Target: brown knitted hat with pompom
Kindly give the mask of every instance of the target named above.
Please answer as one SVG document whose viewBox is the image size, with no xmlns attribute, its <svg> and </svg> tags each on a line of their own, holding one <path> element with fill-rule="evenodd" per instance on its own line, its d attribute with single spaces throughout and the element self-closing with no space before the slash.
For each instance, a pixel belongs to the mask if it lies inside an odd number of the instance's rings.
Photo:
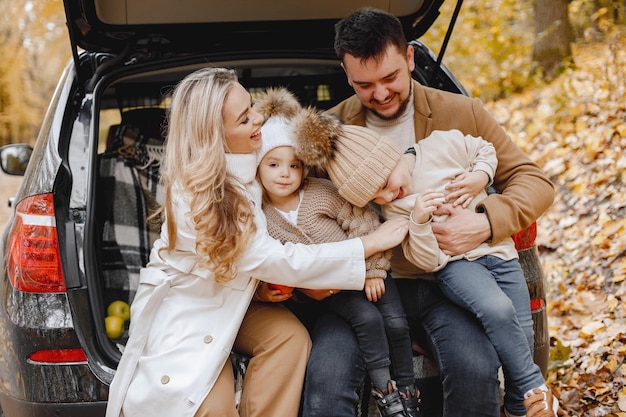
<svg viewBox="0 0 626 417">
<path fill-rule="evenodd" d="M 402 156 L 400 148 L 388 138 L 365 127 L 341 124 L 337 119 L 311 108 L 304 108 L 292 120 L 291 126 L 294 132 L 296 156 L 306 165 L 322 168 L 326 171 L 342 197 L 358 207 L 364 207 L 386 183 L 390 174 Z"/>
</svg>

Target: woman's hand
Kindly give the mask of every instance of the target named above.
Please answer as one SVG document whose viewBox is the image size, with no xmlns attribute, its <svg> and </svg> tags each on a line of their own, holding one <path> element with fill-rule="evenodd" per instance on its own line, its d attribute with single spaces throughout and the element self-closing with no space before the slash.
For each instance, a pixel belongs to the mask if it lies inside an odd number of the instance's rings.
<svg viewBox="0 0 626 417">
<path fill-rule="evenodd" d="M 409 219 L 407 218 L 398 217 L 386 221 L 379 226 L 376 230 L 369 234 L 359 237 L 362 241 L 366 258 L 376 253 L 390 249 L 400 244 L 408 232 L 409 228 Z"/>
<path fill-rule="evenodd" d="M 254 301 L 273 302 L 281 302 L 291 298 L 293 292 L 284 293 L 279 289 L 271 289 L 268 283 L 261 281 L 256 290 L 254 297 Z"/>
</svg>

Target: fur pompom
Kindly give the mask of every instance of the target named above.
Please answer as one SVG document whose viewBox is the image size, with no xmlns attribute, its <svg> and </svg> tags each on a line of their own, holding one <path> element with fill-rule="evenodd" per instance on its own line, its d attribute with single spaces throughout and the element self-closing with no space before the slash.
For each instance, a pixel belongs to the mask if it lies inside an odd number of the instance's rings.
<svg viewBox="0 0 626 417">
<path fill-rule="evenodd" d="M 272 116 L 281 116 L 290 119 L 302 108 L 296 97 L 291 92 L 284 88 L 280 87 L 271 87 L 266 90 L 255 100 L 254 109 L 255 110 L 267 119 Z"/>
<path fill-rule="evenodd" d="M 314 167 L 319 167 L 325 169 L 328 163 L 333 159 L 337 140 L 343 133 L 341 122 L 336 118 L 328 114 L 323 113 L 311 107 L 308 107 L 301 110 L 292 120 L 292 127 L 295 138 L 295 155 L 305 164 Z"/>
</svg>

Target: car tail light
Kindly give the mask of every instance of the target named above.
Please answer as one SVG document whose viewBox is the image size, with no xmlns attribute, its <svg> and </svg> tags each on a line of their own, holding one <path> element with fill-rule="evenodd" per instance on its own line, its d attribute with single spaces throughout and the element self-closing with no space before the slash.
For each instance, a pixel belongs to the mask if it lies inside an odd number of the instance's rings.
<svg viewBox="0 0 626 417">
<path fill-rule="evenodd" d="M 41 194 L 28 197 L 21 201 L 16 207 L 16 214 L 13 226 L 8 237 L 7 251 L 8 273 L 11 283 L 15 289 L 27 292 L 42 292 L 47 293 L 62 292 L 66 290 L 60 259 L 57 234 L 53 198 L 52 194 Z"/>
<path fill-rule="evenodd" d="M 30 361 L 38 363 L 82 363 L 87 362 L 87 358 L 83 350 L 79 348 L 74 348 L 70 349 L 56 349 L 42 350 L 34 352 L 28 357 Z"/>
</svg>

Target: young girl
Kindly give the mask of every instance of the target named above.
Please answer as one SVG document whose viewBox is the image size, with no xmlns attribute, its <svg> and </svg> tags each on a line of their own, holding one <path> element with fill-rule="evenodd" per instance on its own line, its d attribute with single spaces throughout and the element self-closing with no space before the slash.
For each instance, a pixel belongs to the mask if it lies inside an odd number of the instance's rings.
<svg viewBox="0 0 626 417">
<path fill-rule="evenodd" d="M 298 242 L 307 244 L 339 241 L 372 233 L 380 224 L 378 215 L 366 206 L 355 205 L 343 198 L 332 183 L 326 179 L 306 177 L 304 168 L 293 147 L 294 141 L 289 120 L 299 113 L 300 107 L 296 99 L 286 89 L 269 89 L 255 101 L 255 109 L 268 118 L 262 129 L 264 140 L 258 154 L 258 176 L 264 191 L 264 201 L 263 210 L 267 217 L 269 234 L 283 242 Z M 388 274 L 391 252 L 374 254 L 366 259 L 367 275 L 364 291 L 342 291 L 322 301 L 330 311 L 334 312 L 349 322 L 355 331 L 373 388 L 372 393 L 383 416 L 417 417 L 419 398 L 414 383 L 411 342 L 407 323 L 395 283 Z M 268 292 L 263 285 L 256 293 L 270 301 L 281 301 L 284 296 L 280 291 Z M 347 184 L 343 187 L 358 189 L 360 184 Z"/>
<path fill-rule="evenodd" d="M 160 238 L 155 242 L 148 266 L 141 271 L 139 287 L 131 308 L 130 336 L 110 388 L 107 416 L 297 416 L 304 374 L 310 343 L 305 329 L 288 310 L 278 305 L 251 302 L 259 279 L 280 284 L 321 288 L 336 287 L 355 290 L 363 288 L 365 276 L 365 257 L 399 244 L 408 229 L 407 222 L 387 223 L 370 235 L 341 242 L 310 246 L 281 243 L 269 237 L 261 207 L 261 189 L 255 179 L 256 157 L 254 153 L 262 144 L 261 127 L 264 118 L 252 109 L 250 95 L 238 82 L 234 71 L 208 67 L 190 74 L 181 81 L 173 93 L 162 176 L 166 194 L 162 211 L 164 222 Z M 235 405 L 233 372 L 228 358 L 231 348 L 252 357 L 245 378 L 239 411 Z"/>
</svg>

